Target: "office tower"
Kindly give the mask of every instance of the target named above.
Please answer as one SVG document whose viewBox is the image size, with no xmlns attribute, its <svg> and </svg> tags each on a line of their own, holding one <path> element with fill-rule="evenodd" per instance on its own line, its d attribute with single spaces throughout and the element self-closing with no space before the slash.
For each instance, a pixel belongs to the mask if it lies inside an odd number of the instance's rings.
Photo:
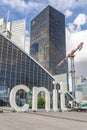
<svg viewBox="0 0 87 130">
<path fill-rule="evenodd" d="M 17 44 L 15 45 L 18 45 L 20 47 L 24 50 L 25 48 L 25 42 L 26 28 L 26 20 L 24 19 L 20 20 L 19 20 L 11 22 L 11 40 Z"/>
<path fill-rule="evenodd" d="M 16 45 L 20 47 L 24 50 L 29 54 L 30 47 L 29 44 L 29 39 L 28 41 L 29 37 L 27 36 L 26 35 L 26 20 L 24 19 L 19 20 L 11 22 L 6 22 L 4 18 L 1 18 L 0 21 L 0 33 L 4 35 L 6 37 L 7 37 L 13 41 Z"/>
<path fill-rule="evenodd" d="M 2 32 L 6 31 L 6 22 L 4 18 L 0 18 L 0 33 L 4 33 Z"/>
<path fill-rule="evenodd" d="M 24 51 L 13 43 L 12 41 L 0 34 L 0 101 L 7 102 L 9 96 L 8 93 L 8 89 L 10 89 L 10 90 L 16 85 L 23 84 L 31 88 L 34 86 L 40 87 L 44 87 L 48 89 L 52 94 L 52 84 L 54 79 L 50 73 L 39 64 L 30 56 L 25 53 L 25 51 Z"/>
<path fill-rule="evenodd" d="M 67 63 L 59 67 L 57 66 L 60 61 L 66 56 L 65 36 L 65 16 L 61 13 L 52 7 L 50 6 L 48 6 L 37 16 L 31 21 L 31 25 L 30 48 L 30 55 L 34 58 L 42 65 L 52 74 L 59 74 L 66 73 L 67 71 Z"/>
<path fill-rule="evenodd" d="M 0 18 L 0 33 L 9 38 L 11 38 L 11 34 L 8 30 L 7 27 L 7 23 L 4 18 Z"/>
</svg>

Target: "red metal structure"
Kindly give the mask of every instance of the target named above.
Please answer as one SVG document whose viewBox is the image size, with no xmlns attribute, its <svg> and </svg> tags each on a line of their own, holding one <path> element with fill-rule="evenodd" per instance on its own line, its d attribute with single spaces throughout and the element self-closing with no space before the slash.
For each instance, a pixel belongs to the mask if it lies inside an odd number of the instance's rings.
<svg viewBox="0 0 87 130">
<path fill-rule="evenodd" d="M 60 66 L 69 58 L 74 58 L 75 57 L 75 53 L 78 49 L 80 51 L 82 48 L 84 43 L 82 41 L 77 47 L 77 48 L 71 51 L 64 59 L 59 62 L 58 66 Z"/>
<path fill-rule="evenodd" d="M 71 61 L 71 70 L 70 73 L 71 71 L 72 84 L 72 90 L 73 102 L 75 98 L 75 72 L 74 61 L 75 53 L 78 49 L 80 51 L 82 48 L 84 43 L 82 41 L 77 47 L 77 48 L 71 51 L 64 59 L 59 62 L 58 66 L 61 66 L 69 57 Z"/>
</svg>

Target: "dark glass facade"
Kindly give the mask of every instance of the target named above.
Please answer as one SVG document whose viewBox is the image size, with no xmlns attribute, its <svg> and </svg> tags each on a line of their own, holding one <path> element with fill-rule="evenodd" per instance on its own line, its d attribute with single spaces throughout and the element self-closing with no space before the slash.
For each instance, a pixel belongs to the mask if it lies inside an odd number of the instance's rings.
<svg viewBox="0 0 87 130">
<path fill-rule="evenodd" d="M 52 7 L 50 6 L 49 6 L 46 8 L 37 16 L 31 21 L 31 34 L 30 45 L 31 43 L 30 55 L 34 58 L 42 65 L 51 73 L 54 74 L 58 74 L 67 73 L 68 68 L 67 63 L 65 63 L 60 67 L 57 66 L 60 61 L 66 56 L 65 36 L 65 16 L 61 13 Z M 37 48 L 36 46 L 37 44 Z"/>
<path fill-rule="evenodd" d="M 14 44 L 9 40 L 3 36 L 1 34 L 0 37 L 0 99 L 6 100 L 6 99 L 8 96 L 8 88 L 10 89 L 16 85 L 21 84 L 23 84 L 31 88 L 34 86 L 42 87 L 46 87 L 48 90 L 52 91 L 52 84 L 53 78 L 50 73 L 49 73 L 39 64 L 30 56 L 28 55 Z M 37 45 L 36 46 L 37 48 Z"/>
</svg>

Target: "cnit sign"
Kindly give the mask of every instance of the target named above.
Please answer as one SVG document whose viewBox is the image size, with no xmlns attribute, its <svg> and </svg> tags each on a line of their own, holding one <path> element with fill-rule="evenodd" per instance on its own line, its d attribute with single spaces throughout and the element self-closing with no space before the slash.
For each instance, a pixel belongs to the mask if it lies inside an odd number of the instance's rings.
<svg viewBox="0 0 87 130">
<path fill-rule="evenodd" d="M 33 111 L 37 111 L 37 103 L 38 95 L 42 90 L 45 94 L 45 102 L 46 100 L 45 109 L 46 111 L 50 111 L 50 94 L 48 90 L 44 87 L 33 87 L 32 96 L 32 109 Z M 16 85 L 18 86 L 13 86 L 15 87 L 11 90 L 10 97 L 10 103 L 11 107 L 17 111 L 22 112 L 23 111 L 27 111 L 29 107 L 29 104 L 25 104 L 24 106 L 20 107 L 17 105 L 15 100 L 16 98 L 16 94 L 18 90 L 23 90 L 28 93 L 30 89 L 26 86 L 24 85 Z M 54 84 L 53 95 L 53 110 L 56 111 L 58 110 L 58 99 L 57 96 L 58 98 L 58 93 L 56 88 L 56 84 Z M 65 107 L 65 95 L 63 91 L 61 90 L 63 89 L 60 90 L 61 94 L 61 109 L 63 110 Z M 62 85 L 62 83 L 60 83 L 61 88 L 63 88 Z"/>
</svg>

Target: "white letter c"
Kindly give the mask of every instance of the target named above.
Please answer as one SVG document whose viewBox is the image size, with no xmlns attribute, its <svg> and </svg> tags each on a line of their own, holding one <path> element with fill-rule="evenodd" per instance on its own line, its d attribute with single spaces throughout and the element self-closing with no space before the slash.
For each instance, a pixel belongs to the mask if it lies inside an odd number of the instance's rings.
<svg viewBox="0 0 87 130">
<path fill-rule="evenodd" d="M 25 91 L 25 92 L 29 92 L 29 88 L 27 86 L 23 85 L 17 85 L 11 90 L 10 97 L 10 103 L 11 107 L 17 111 L 21 111 L 19 112 L 26 111 L 28 109 L 29 105 L 30 104 L 26 104 L 22 107 L 17 106 L 15 99 L 16 99 L 16 95 L 17 91 L 21 89 Z"/>
</svg>

